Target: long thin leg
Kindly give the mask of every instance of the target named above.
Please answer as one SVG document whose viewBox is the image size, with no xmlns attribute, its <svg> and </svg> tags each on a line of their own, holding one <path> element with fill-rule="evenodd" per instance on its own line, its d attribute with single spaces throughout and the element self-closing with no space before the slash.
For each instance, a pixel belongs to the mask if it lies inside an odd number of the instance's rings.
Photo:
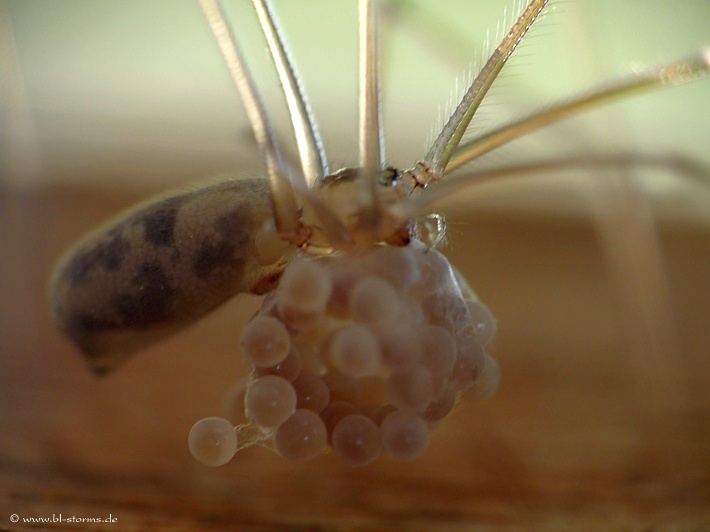
<svg viewBox="0 0 710 532">
<path fill-rule="evenodd" d="M 230 32 L 219 6 L 215 0 L 198 0 L 226 62 L 233 81 L 238 91 L 259 148 L 265 157 L 277 231 L 286 238 L 298 240 L 299 226 L 298 207 L 292 186 L 285 176 L 284 168 L 278 150 L 275 137 L 252 77 L 246 68 L 234 38 Z"/>
<path fill-rule="evenodd" d="M 710 52 L 707 50 L 687 60 L 674 62 L 659 68 L 645 70 L 630 77 L 602 87 L 587 94 L 559 103 L 518 121 L 508 124 L 459 146 L 446 167 L 446 173 L 451 172 L 474 159 L 525 134 L 538 130 L 547 125 L 565 118 L 638 91 L 670 85 L 677 85 L 697 79 L 710 73 Z"/>
<path fill-rule="evenodd" d="M 363 222 L 368 225 L 375 224 L 379 213 L 376 189 L 375 174 L 384 167 L 384 151 L 380 113 L 379 80 L 379 53 L 377 19 L 372 0 L 359 0 L 359 163 L 363 173 L 359 181 L 359 203 L 365 218 Z"/>
<path fill-rule="evenodd" d="M 431 181 L 436 181 L 442 177 L 452 155 L 458 146 L 475 113 L 498 75 L 513 52 L 527 33 L 534 22 L 538 19 L 548 0 L 532 0 L 518 18 L 502 41 L 495 50 L 469 88 L 447 123 L 433 144 L 423 161 L 410 171 L 417 182 L 424 186 Z"/>
<path fill-rule="evenodd" d="M 710 188 L 710 170 L 694 161 L 672 156 L 653 156 L 637 154 L 619 154 L 599 156 L 576 156 L 503 167 L 483 171 L 473 172 L 441 181 L 423 190 L 418 196 L 405 199 L 390 207 L 390 212 L 396 219 L 406 220 L 431 210 L 433 204 L 455 194 L 459 194 L 466 188 L 490 181 L 514 177 L 531 177 L 536 174 L 547 174 L 555 172 L 584 169 L 592 170 L 601 168 L 656 167 L 664 167 L 677 172 Z"/>
<path fill-rule="evenodd" d="M 385 167 L 385 157 L 382 133 L 380 111 L 379 76 L 379 40 L 377 19 L 372 0 L 360 0 L 359 6 L 359 134 L 360 166 L 367 169 L 379 170 Z"/>
<path fill-rule="evenodd" d="M 268 0 L 253 0 L 256 11 L 278 73 L 281 84 L 287 103 L 297 143 L 302 172 L 308 187 L 312 187 L 323 177 L 328 174 L 327 160 L 319 133 L 304 93 L 301 87 L 293 64 L 286 49 Z"/>
</svg>

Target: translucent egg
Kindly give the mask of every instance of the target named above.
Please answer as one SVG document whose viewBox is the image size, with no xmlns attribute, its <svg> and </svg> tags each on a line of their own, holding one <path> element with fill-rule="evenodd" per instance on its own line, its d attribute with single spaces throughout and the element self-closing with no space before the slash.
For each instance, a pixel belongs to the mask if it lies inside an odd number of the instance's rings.
<svg viewBox="0 0 710 532">
<path fill-rule="evenodd" d="M 389 414 L 398 410 L 394 405 L 390 404 L 381 404 L 374 409 L 370 417 L 379 427 L 384 420 Z"/>
<path fill-rule="evenodd" d="M 292 332 L 296 333 L 309 330 L 317 326 L 320 322 L 324 315 L 325 309 L 319 309 L 315 310 L 305 309 L 301 304 L 295 304 L 282 300 L 277 303 L 278 315 L 281 320 Z"/>
<path fill-rule="evenodd" d="M 479 299 L 467 281 L 459 271 L 454 268 L 454 272 L 463 298 L 468 308 L 474 328 L 475 333 L 478 337 L 484 347 L 488 346 L 495 334 L 496 330 L 496 324 L 495 319 L 490 311 Z"/>
<path fill-rule="evenodd" d="M 419 281 L 420 277 L 419 267 L 416 260 L 406 247 L 381 246 L 377 246 L 372 256 L 371 262 L 373 272 L 385 280 L 396 289 L 402 291 L 406 290 Z"/>
<path fill-rule="evenodd" d="M 190 431 L 188 438 L 188 447 L 194 458 L 206 465 L 214 467 L 221 466 L 230 461 L 237 449 L 237 438 L 235 430 L 231 423 L 227 419 L 216 417 L 207 417 L 194 424 Z"/>
<path fill-rule="evenodd" d="M 430 295 L 439 292 L 444 287 L 451 282 L 453 276 L 453 272 L 445 256 L 432 249 L 419 244 L 415 249 L 413 245 L 411 251 L 417 263 L 420 275 L 419 280 L 412 288 L 412 292 L 416 295 L 422 297 Z"/>
<path fill-rule="evenodd" d="M 378 342 L 367 327 L 357 324 L 351 324 L 343 327 L 334 334 L 330 344 L 330 353 L 334 365 L 340 372 L 357 377 L 375 374 L 380 366 L 380 355 Z"/>
<path fill-rule="evenodd" d="M 458 351 L 453 371 L 453 381 L 459 391 L 464 390 L 471 386 L 477 378 L 483 367 L 485 362 L 485 354 L 482 346 L 478 338 L 472 335 L 462 335 L 457 338 L 457 345 Z"/>
<path fill-rule="evenodd" d="M 349 415 L 355 414 L 359 414 L 360 410 L 352 403 L 344 401 L 333 401 L 319 414 L 325 425 L 328 436 L 328 442 L 330 442 L 332 431 L 340 420 Z"/>
<path fill-rule="evenodd" d="M 305 313 L 323 312 L 332 291 L 332 281 L 327 269 L 315 261 L 298 261 L 292 263 L 287 267 L 279 284 L 280 298 L 280 303 L 294 309 L 299 309 Z"/>
<path fill-rule="evenodd" d="M 328 313 L 339 318 L 349 318 L 348 302 L 351 289 L 362 276 L 362 271 L 359 264 L 353 264 L 339 260 L 335 260 L 329 267 L 332 280 L 332 294 L 327 306 Z"/>
<path fill-rule="evenodd" d="M 387 383 L 387 394 L 391 403 L 401 408 L 411 409 L 417 412 L 423 412 L 427 407 L 433 398 L 434 394 L 434 383 L 430 373 L 421 367 L 416 367 L 405 371 L 395 371 L 390 374 Z"/>
<path fill-rule="evenodd" d="M 383 421 L 380 430 L 383 448 L 393 456 L 400 459 L 413 459 L 421 455 L 428 445 L 428 428 L 423 419 L 411 411 L 403 410 L 398 410 L 389 414 Z"/>
<path fill-rule="evenodd" d="M 429 324 L 440 326 L 455 334 L 461 333 L 466 326 L 470 323 L 470 319 L 466 305 L 463 300 L 454 293 L 446 292 L 431 295 L 422 301 L 422 308 L 425 317 Z"/>
<path fill-rule="evenodd" d="M 295 390 L 297 398 L 297 409 L 307 409 L 319 413 L 329 404 L 330 398 L 330 391 L 323 379 L 315 375 L 303 374 L 294 380 L 292 384 Z"/>
<path fill-rule="evenodd" d="M 293 381 L 300 373 L 302 365 L 302 360 L 299 351 L 293 346 L 292 346 L 286 358 L 277 365 L 269 367 L 256 367 L 256 376 L 274 375 L 282 377 L 289 381 Z"/>
<path fill-rule="evenodd" d="M 476 300 L 468 300 L 466 303 L 474 327 L 474 331 L 484 347 L 489 345 L 496 333 L 496 323 L 494 318 L 490 311 L 483 304 Z"/>
<path fill-rule="evenodd" d="M 314 343 L 308 343 L 300 341 L 297 346 L 300 354 L 301 354 L 301 373 L 320 375 L 323 373 L 325 367 L 323 359 L 321 357 L 315 350 L 320 347 Z"/>
<path fill-rule="evenodd" d="M 278 428 L 274 438 L 274 442 L 277 450 L 280 454 L 288 459 L 301 462 L 310 460 L 316 457 L 325 449 L 327 438 L 326 428 L 324 422 L 315 412 L 305 409 L 299 409 L 283 423 Z"/>
<path fill-rule="evenodd" d="M 419 361 L 421 354 L 421 348 L 422 344 L 419 337 L 410 325 L 406 323 L 397 323 L 390 327 L 378 331 L 377 334 L 380 344 L 383 364 L 394 370 L 403 370 L 411 368 Z"/>
<path fill-rule="evenodd" d="M 436 326 L 427 326 L 420 329 L 420 334 L 422 349 L 422 356 L 421 361 L 434 378 L 447 375 L 451 373 L 453 369 L 457 354 L 456 344 L 452 335 L 442 327 Z"/>
<path fill-rule="evenodd" d="M 240 346 L 247 360 L 255 366 L 265 367 L 274 366 L 282 362 L 288 355 L 291 345 L 290 336 L 285 326 L 278 320 L 269 316 L 258 316 L 246 325 L 240 336 Z"/>
<path fill-rule="evenodd" d="M 412 296 L 405 294 L 401 294 L 400 299 L 400 313 L 397 319 L 398 322 L 403 323 L 410 327 L 415 327 L 425 322 L 425 317 L 420 303 Z"/>
<path fill-rule="evenodd" d="M 347 465 L 360 466 L 373 462 L 379 455 L 382 447 L 379 427 L 370 419 L 362 415 L 355 414 L 343 417 L 335 426 L 332 432 L 331 443 L 333 450 Z"/>
<path fill-rule="evenodd" d="M 381 278 L 376 276 L 365 276 L 355 284 L 350 293 L 348 306 L 351 319 L 377 327 L 383 327 L 395 320 L 400 312 L 399 297 L 391 285 Z"/>
<path fill-rule="evenodd" d="M 485 362 L 480 373 L 469 389 L 466 391 L 462 397 L 467 400 L 482 400 L 491 397 L 498 389 L 500 381 L 500 371 L 499 366 L 496 360 L 488 355 L 485 355 Z"/>
<path fill-rule="evenodd" d="M 422 415 L 423 419 L 429 422 L 435 422 L 439 421 L 448 415 L 455 405 L 457 396 L 455 385 L 452 382 L 446 381 L 439 385 L 439 389 L 435 392 L 434 397 Z"/>
<path fill-rule="evenodd" d="M 296 409 L 296 393 L 292 385 L 284 378 L 273 375 L 267 375 L 257 379 L 248 387 L 245 398 L 245 407 L 246 415 L 259 426 L 266 428 L 277 427 L 292 415 Z"/>
</svg>

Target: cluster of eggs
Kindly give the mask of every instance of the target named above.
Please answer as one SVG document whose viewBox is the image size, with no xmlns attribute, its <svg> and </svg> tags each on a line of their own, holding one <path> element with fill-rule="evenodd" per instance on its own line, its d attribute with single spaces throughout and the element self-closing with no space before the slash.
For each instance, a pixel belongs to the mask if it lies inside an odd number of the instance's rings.
<svg viewBox="0 0 710 532">
<path fill-rule="evenodd" d="M 269 446 L 288 459 L 304 462 L 317 456 L 329 446 L 347 465 L 363 465 L 374 461 L 383 451 L 401 459 L 414 459 L 426 449 L 430 432 L 464 395 L 478 400 L 492 395 L 499 383 L 498 365 L 484 350 L 495 333 L 495 320 L 443 255 L 413 240 L 407 247 L 373 246 L 365 250 L 314 260 L 295 260 L 287 266 L 278 288 L 266 297 L 259 312 L 241 332 L 240 349 L 253 369 L 250 379 L 231 395 L 245 421 L 240 424 L 220 417 L 205 418 L 194 425 L 189 436 L 189 448 L 196 459 L 213 467 L 228 462 L 237 450 L 257 443 Z"/>
</svg>

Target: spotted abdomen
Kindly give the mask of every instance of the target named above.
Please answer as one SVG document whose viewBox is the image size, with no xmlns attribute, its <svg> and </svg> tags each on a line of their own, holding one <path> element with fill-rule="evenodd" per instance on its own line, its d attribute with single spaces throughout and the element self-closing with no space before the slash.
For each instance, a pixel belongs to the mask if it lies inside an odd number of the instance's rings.
<svg viewBox="0 0 710 532">
<path fill-rule="evenodd" d="M 51 293 L 53 315 L 60 329 L 80 348 L 96 371 L 105 372 L 112 369 L 129 354 L 193 322 L 236 294 L 242 292 L 262 293 L 269 290 L 277 280 L 284 265 L 284 260 L 266 266 L 255 255 L 254 235 L 272 215 L 269 191 L 265 179 L 225 179 L 212 185 L 163 197 L 135 207 L 89 235 L 63 258 L 56 269 L 52 282 Z"/>
</svg>

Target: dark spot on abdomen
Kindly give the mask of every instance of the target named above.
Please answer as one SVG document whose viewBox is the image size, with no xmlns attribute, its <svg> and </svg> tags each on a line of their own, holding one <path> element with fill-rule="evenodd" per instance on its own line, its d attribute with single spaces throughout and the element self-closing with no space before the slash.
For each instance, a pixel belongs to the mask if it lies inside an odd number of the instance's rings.
<svg viewBox="0 0 710 532">
<path fill-rule="evenodd" d="M 136 326 L 145 328 L 167 320 L 171 318 L 171 304 L 175 296 L 175 290 L 170 284 L 168 278 L 162 268 L 156 264 L 145 264 L 133 279 L 130 291 L 120 295 L 113 300 L 113 307 L 121 319 L 122 326 Z"/>
<path fill-rule="evenodd" d="M 119 269 L 122 263 L 124 256 L 130 251 L 131 247 L 130 243 L 117 232 L 113 232 L 111 240 L 104 245 L 100 245 L 97 250 L 98 261 L 106 270 L 113 271 Z"/>
<path fill-rule="evenodd" d="M 173 244 L 175 227 L 179 208 L 179 205 L 170 205 L 145 214 L 140 219 L 143 225 L 145 233 L 145 237 L 147 241 L 157 246 L 164 246 Z"/>
<path fill-rule="evenodd" d="M 96 262 L 93 251 L 91 252 L 85 252 L 77 254 L 69 263 L 61 276 L 66 276 L 72 286 L 76 286 L 82 283 Z"/>
<path fill-rule="evenodd" d="M 108 271 L 115 271 L 120 268 L 124 257 L 131 250 L 131 245 L 129 241 L 122 237 L 119 230 L 114 230 L 108 233 L 110 239 L 76 255 L 72 261 L 68 264 L 64 274 L 68 277 L 70 283 L 75 286 L 82 283 L 91 270 L 98 266 Z"/>
<path fill-rule="evenodd" d="M 202 245 L 196 253 L 193 264 L 193 271 L 198 278 L 205 279 L 217 268 L 228 266 L 237 269 L 242 267 L 244 260 L 244 254 L 237 254 L 236 249 L 242 249 L 246 252 L 251 228 L 249 222 L 249 218 L 238 209 L 215 220 L 215 228 L 219 236 L 216 243 Z"/>
</svg>

